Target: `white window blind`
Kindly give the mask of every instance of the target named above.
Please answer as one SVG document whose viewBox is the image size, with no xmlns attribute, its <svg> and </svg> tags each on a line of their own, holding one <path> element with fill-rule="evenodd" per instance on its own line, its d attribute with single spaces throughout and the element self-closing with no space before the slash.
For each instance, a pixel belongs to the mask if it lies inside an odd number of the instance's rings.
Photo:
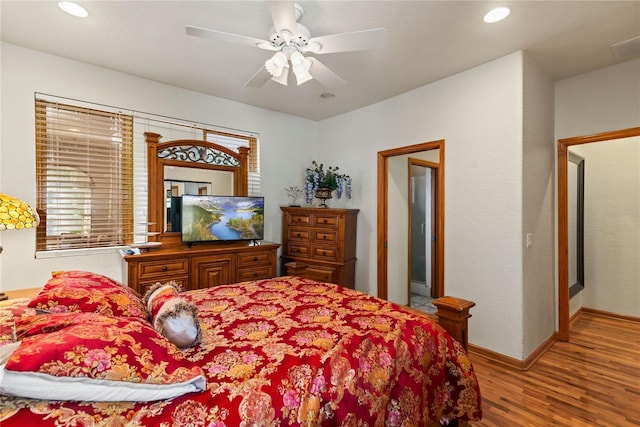
<svg viewBox="0 0 640 427">
<path fill-rule="evenodd" d="M 38 194 L 38 210 L 43 224 L 37 228 L 37 252 L 100 247 L 146 242 L 148 237 L 147 201 L 148 197 L 146 145 L 143 132 L 155 132 L 162 135 L 162 141 L 178 139 L 192 139 L 207 140 L 237 151 L 239 146 L 249 147 L 249 195 L 260 195 L 259 149 L 257 138 L 248 132 L 231 130 L 223 132 L 214 126 L 134 111 L 123 113 L 121 108 L 56 97 L 51 95 L 37 94 L 36 105 L 36 151 Z"/>
<path fill-rule="evenodd" d="M 114 111 L 106 111 L 44 100 L 36 98 L 36 161 L 37 183 L 37 209 L 41 217 L 41 224 L 37 229 L 37 251 L 104 247 L 120 245 L 132 241 L 133 223 L 133 116 Z"/>
</svg>

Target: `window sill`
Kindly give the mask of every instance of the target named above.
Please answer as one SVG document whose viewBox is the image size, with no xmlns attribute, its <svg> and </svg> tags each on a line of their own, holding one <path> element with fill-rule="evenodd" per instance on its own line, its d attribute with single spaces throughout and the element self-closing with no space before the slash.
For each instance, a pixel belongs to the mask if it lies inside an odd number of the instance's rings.
<svg viewBox="0 0 640 427">
<path fill-rule="evenodd" d="M 117 250 L 126 247 L 124 246 L 114 246 L 112 247 L 93 248 L 71 249 L 60 250 L 44 251 L 36 251 L 35 256 L 36 259 L 46 259 L 62 257 L 67 257 L 90 256 L 108 254 L 119 254 Z"/>
</svg>

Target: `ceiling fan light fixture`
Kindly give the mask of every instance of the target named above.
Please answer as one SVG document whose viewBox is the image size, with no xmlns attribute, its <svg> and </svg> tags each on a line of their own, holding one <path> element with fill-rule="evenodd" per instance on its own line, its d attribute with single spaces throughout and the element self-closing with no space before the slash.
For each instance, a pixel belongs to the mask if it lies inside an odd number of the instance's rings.
<svg viewBox="0 0 640 427">
<path fill-rule="evenodd" d="M 286 67 L 284 67 L 280 75 L 278 76 L 273 76 L 271 79 L 276 82 L 282 85 L 287 86 L 288 82 L 289 68 L 288 64 Z"/>
<path fill-rule="evenodd" d="M 290 58 L 294 74 L 295 74 L 298 86 L 312 79 L 313 77 L 309 71 L 311 67 L 311 60 L 305 57 L 299 52 L 295 52 L 291 54 Z"/>
<path fill-rule="evenodd" d="M 283 40 L 285 45 L 289 46 L 293 37 L 293 35 L 289 30 L 285 29 L 280 32 L 280 35 Z"/>
<path fill-rule="evenodd" d="M 267 41 L 262 40 L 256 43 L 256 47 L 266 50 L 273 50 L 272 47 L 273 47 L 272 44 L 267 42 Z"/>
<path fill-rule="evenodd" d="M 305 52 L 319 53 L 322 49 L 322 44 L 316 41 L 311 41 L 313 42 L 308 43 L 306 47 L 304 49 Z"/>
<path fill-rule="evenodd" d="M 269 7 L 273 24 L 266 39 L 258 38 L 188 25 L 185 28 L 188 35 L 211 39 L 253 47 L 274 52 L 273 56 L 265 61 L 263 66 L 245 83 L 246 87 L 261 87 L 271 79 L 286 86 L 291 69 L 295 73 L 298 86 L 314 78 L 321 85 L 326 87 L 343 86 L 347 84 L 344 80 L 315 57 L 304 57 L 305 53 L 322 54 L 367 50 L 387 46 L 387 31 L 383 28 L 331 34 L 313 38 L 308 28 L 298 21 L 305 10 L 294 1 L 271 1 Z"/>
<path fill-rule="evenodd" d="M 286 66 L 288 69 L 288 62 L 287 57 L 284 53 L 279 51 L 274 54 L 272 58 L 271 58 L 265 62 L 265 66 L 268 72 L 274 77 L 280 77 L 283 72 Z"/>
</svg>

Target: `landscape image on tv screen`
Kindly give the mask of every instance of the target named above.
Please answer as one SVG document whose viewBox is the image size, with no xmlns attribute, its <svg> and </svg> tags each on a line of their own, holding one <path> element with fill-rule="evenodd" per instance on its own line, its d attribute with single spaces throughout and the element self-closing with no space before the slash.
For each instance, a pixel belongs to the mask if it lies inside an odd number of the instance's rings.
<svg viewBox="0 0 640 427">
<path fill-rule="evenodd" d="M 181 231 L 182 241 L 188 242 L 248 240 L 262 240 L 264 236 L 264 197 L 212 196 L 197 196 L 183 195 L 182 200 Z"/>
</svg>

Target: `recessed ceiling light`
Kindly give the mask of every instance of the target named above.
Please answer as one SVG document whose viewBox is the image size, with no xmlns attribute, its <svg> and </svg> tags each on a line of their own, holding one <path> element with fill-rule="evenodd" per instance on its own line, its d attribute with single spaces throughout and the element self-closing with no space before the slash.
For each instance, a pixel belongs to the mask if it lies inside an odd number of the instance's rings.
<svg viewBox="0 0 640 427">
<path fill-rule="evenodd" d="M 59 7 L 65 12 L 71 15 L 78 17 L 87 17 L 88 13 L 83 7 L 75 3 L 66 1 L 58 2 Z"/>
<path fill-rule="evenodd" d="M 506 18 L 510 13 L 510 9 L 506 7 L 499 7 L 494 9 L 493 9 L 486 14 L 483 19 L 485 23 L 494 23 L 502 20 Z"/>
</svg>

